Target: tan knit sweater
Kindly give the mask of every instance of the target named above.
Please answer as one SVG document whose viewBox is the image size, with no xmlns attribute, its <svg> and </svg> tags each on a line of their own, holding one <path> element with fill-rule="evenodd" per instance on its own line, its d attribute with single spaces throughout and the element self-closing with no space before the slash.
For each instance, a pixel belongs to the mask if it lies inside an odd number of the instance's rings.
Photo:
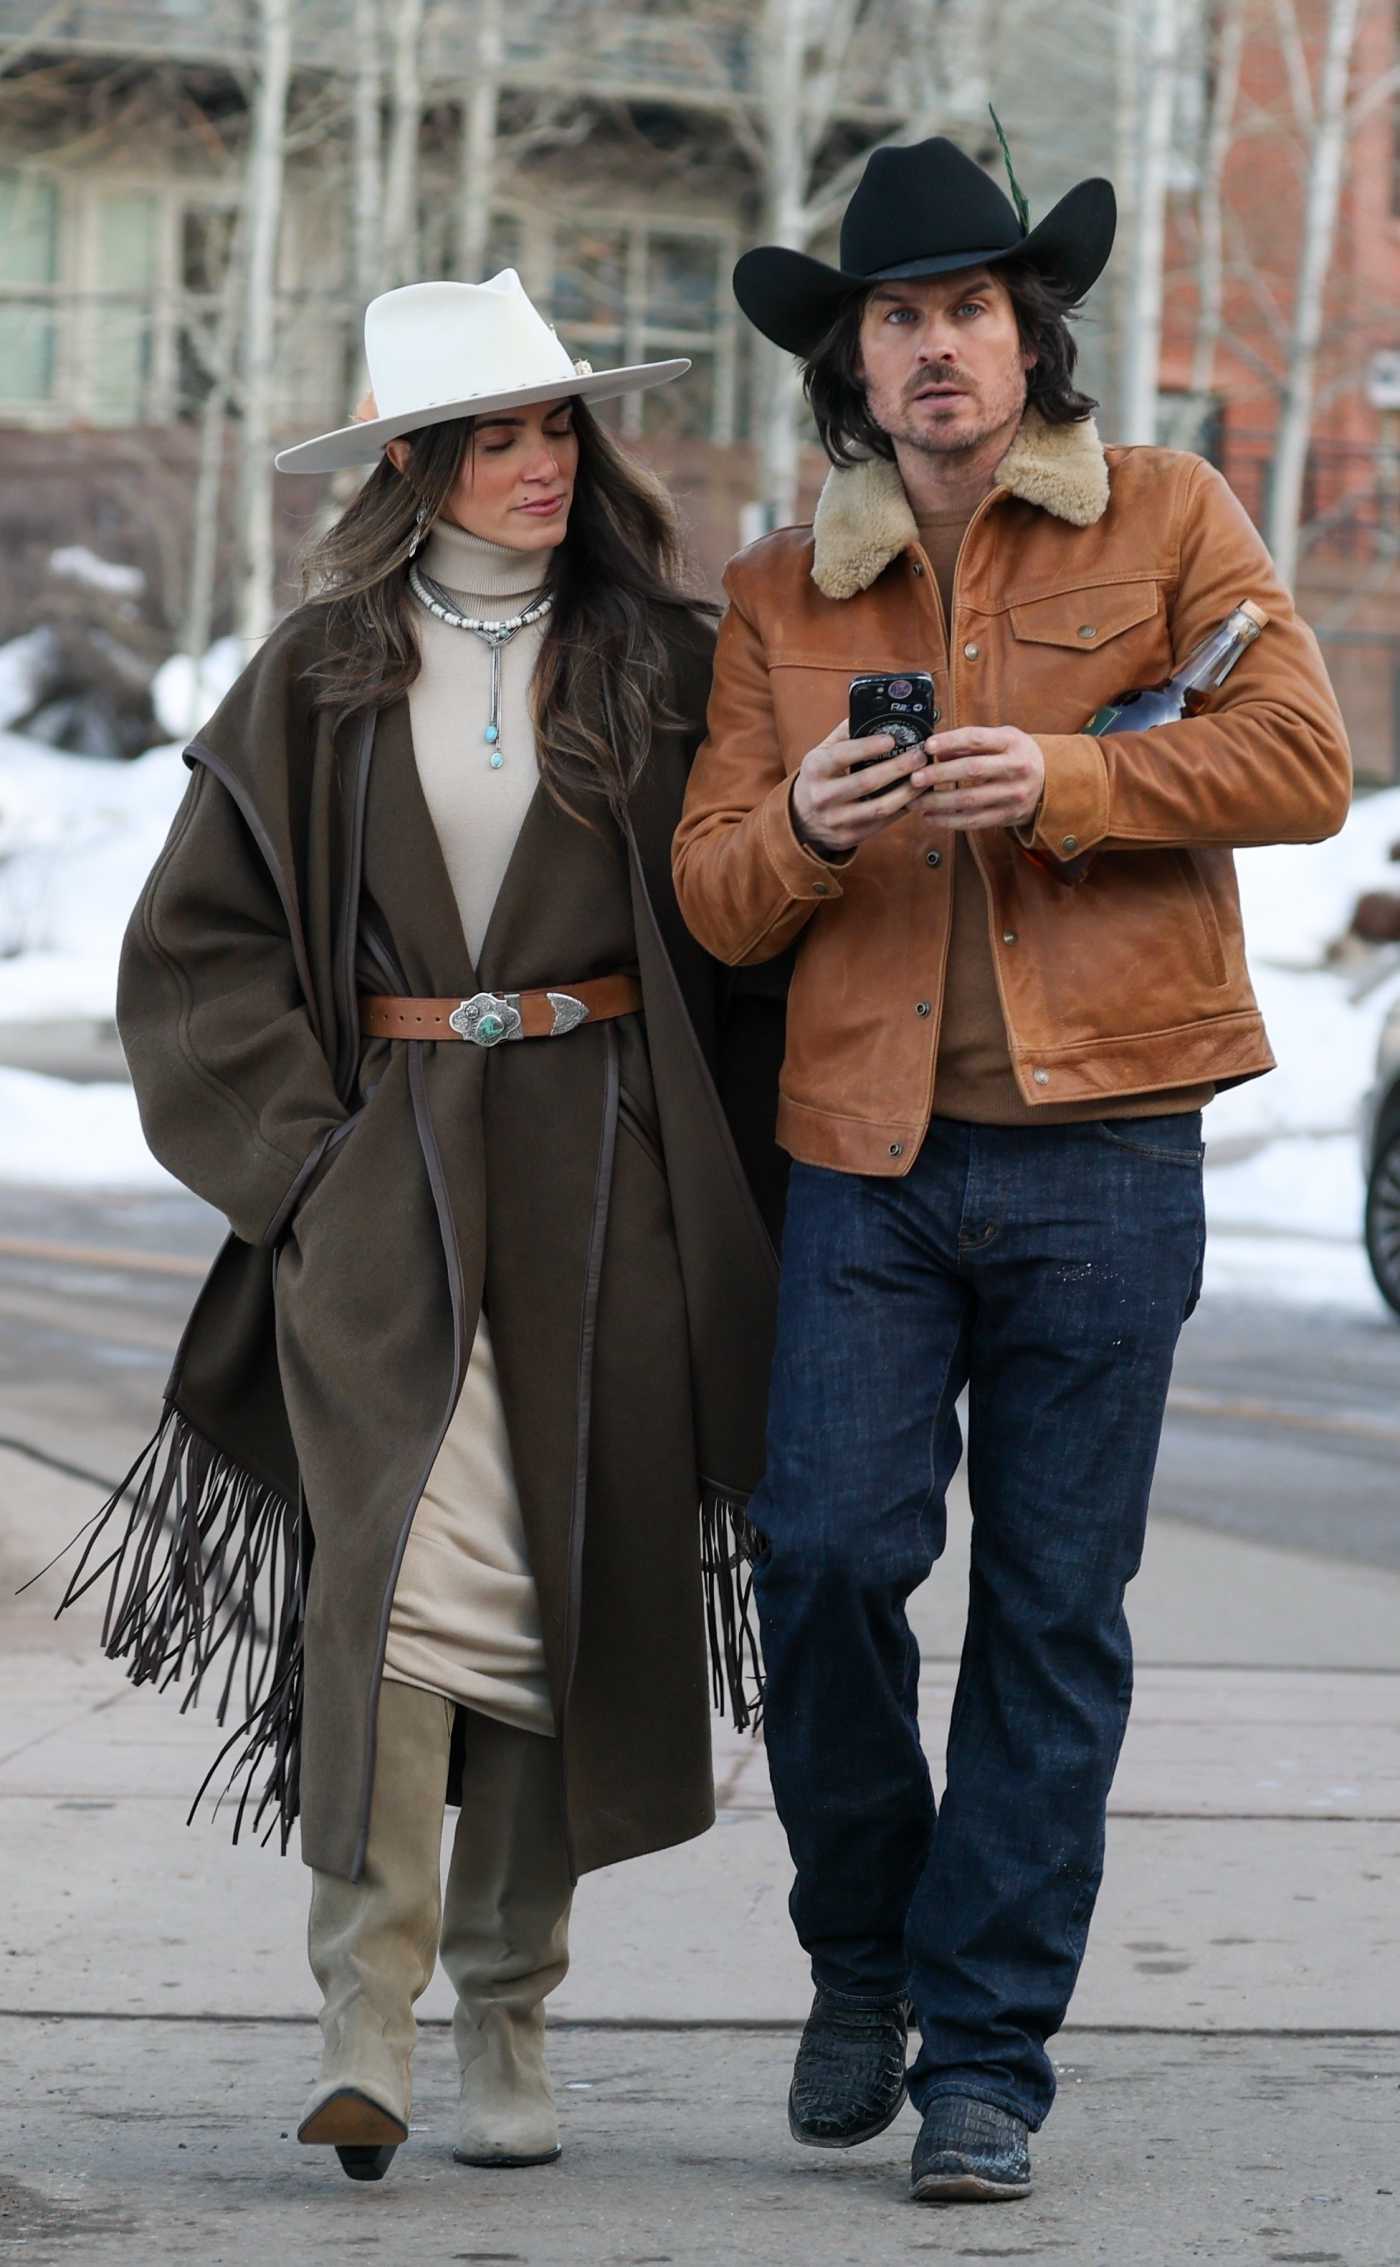
<svg viewBox="0 0 1400 2267">
<path fill-rule="evenodd" d="M 486 643 L 416 607 L 414 617 L 422 658 L 421 672 L 409 691 L 410 722 L 420 777 L 462 915 L 472 961 L 476 962 L 509 859 L 538 781 L 538 764 L 529 707 L 529 692 L 548 621 L 516 632 L 502 652 L 501 766 L 491 769 L 492 748 L 483 737 L 488 718 L 491 657 Z M 523 610 L 546 581 L 553 550 L 511 551 L 439 520 L 419 558 L 429 577 L 448 591 L 463 612 L 484 619 L 504 619 Z"/>
<path fill-rule="evenodd" d="M 385 1664 L 387 1678 L 432 1690 L 505 1722 L 548 1735 L 554 1729 L 540 1621 L 487 1324 L 481 1317 L 460 1400 L 418 1508 L 395 1590 Z M 423 667 L 408 696 L 415 757 L 474 963 L 539 776 L 527 696 L 545 624 L 520 631 L 504 649 L 500 768 L 493 771 L 483 732 L 488 716 L 490 656 L 484 641 L 417 611 Z M 439 521 L 421 555 L 428 573 L 470 615 L 500 619 L 520 611 L 545 580 L 551 553 L 508 551 Z"/>
</svg>

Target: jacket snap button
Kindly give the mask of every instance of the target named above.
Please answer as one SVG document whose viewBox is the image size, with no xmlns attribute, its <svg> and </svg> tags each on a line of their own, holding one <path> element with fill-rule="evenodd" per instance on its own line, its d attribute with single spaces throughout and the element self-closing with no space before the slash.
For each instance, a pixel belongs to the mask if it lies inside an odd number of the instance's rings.
<svg viewBox="0 0 1400 2267">
<path fill-rule="evenodd" d="M 942 862 L 942 853 L 937 850 L 930 850 L 926 855 L 926 864 L 932 868 L 938 868 Z"/>
<path fill-rule="evenodd" d="M 924 571 L 922 564 L 917 560 L 912 563 L 913 572 L 916 577 L 921 577 Z"/>
<path fill-rule="evenodd" d="M 830 885 L 822 881 L 818 881 L 813 886 L 815 895 L 823 897 L 831 895 Z"/>
<path fill-rule="evenodd" d="M 1079 848 L 1079 842 L 1077 837 L 1071 834 L 1062 838 L 1062 850 L 1067 853 L 1074 853 Z"/>
<path fill-rule="evenodd" d="M 1003 932 L 1002 942 L 1007 945 L 1014 945 L 1018 940 L 1017 933 L 1013 931 L 1009 931 Z"/>
<path fill-rule="evenodd" d="M 916 1004 L 916 1014 L 922 1018 L 927 1018 L 931 1012 L 931 1004 L 927 1001 L 921 1001 Z"/>
<path fill-rule="evenodd" d="M 1044 1068 L 1036 1068 L 1032 1074 L 1034 1083 L 1041 1085 L 1047 1085 L 1050 1080 L 1050 1074 Z"/>
<path fill-rule="evenodd" d="M 1097 626 L 1092 624 L 1080 625 L 1077 636 L 1085 640 L 1092 640 L 1097 634 Z"/>
<path fill-rule="evenodd" d="M 976 643 L 969 642 L 964 645 L 963 651 L 964 657 L 973 661 L 979 657 L 980 649 Z"/>
<path fill-rule="evenodd" d="M 890 1144 L 889 1151 L 889 1155 L 893 1158 L 899 1158 L 903 1153 L 903 1145 L 899 1143 Z"/>
</svg>

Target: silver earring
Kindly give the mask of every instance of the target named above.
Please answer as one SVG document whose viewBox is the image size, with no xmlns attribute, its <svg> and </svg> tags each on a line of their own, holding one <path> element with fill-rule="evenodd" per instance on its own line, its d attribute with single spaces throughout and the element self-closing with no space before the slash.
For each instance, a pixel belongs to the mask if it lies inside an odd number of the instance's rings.
<svg viewBox="0 0 1400 2267">
<path fill-rule="evenodd" d="M 429 515 L 426 505 L 420 505 L 415 516 L 414 530 L 408 548 L 407 556 L 411 559 L 416 555 L 425 540 L 429 522 Z"/>
</svg>

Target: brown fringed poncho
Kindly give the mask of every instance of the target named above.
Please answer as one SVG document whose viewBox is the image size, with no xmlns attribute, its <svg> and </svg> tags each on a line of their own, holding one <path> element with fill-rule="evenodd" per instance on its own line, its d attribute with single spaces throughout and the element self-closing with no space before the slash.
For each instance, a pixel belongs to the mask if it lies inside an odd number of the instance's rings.
<svg viewBox="0 0 1400 2267">
<path fill-rule="evenodd" d="M 699 630 L 677 656 L 674 696 L 687 728 L 659 738 L 621 824 L 600 804 L 584 827 L 540 790 L 530 808 L 475 968 L 417 776 L 404 700 L 335 738 L 304 676 L 318 652 L 318 613 L 307 608 L 281 625 L 188 752 L 191 785 L 127 932 L 118 1016 L 151 1148 L 232 1227 L 194 1311 L 171 1378 L 162 1428 L 92 1535 L 68 1595 L 110 1577 L 106 1647 L 136 1678 L 212 1687 L 243 1722 L 223 1761 L 274 1828 L 301 1811 L 303 1856 L 315 1868 L 354 1879 L 363 1861 L 388 1605 L 414 1512 L 454 1407 L 479 1312 L 488 1312 L 542 1619 L 577 1871 L 673 1844 L 712 1820 L 702 1547 L 707 1557 L 713 1669 L 743 1720 L 753 1657 L 734 1524 L 760 1475 L 777 1265 L 716 1089 L 718 1077 L 770 1200 L 780 1002 L 733 1000 L 680 921 L 670 889 L 670 845 L 708 686 L 708 642 Z M 502 1048 L 360 1040 L 357 990 L 438 996 L 566 985 L 631 967 L 641 973 L 645 1015 Z"/>
</svg>

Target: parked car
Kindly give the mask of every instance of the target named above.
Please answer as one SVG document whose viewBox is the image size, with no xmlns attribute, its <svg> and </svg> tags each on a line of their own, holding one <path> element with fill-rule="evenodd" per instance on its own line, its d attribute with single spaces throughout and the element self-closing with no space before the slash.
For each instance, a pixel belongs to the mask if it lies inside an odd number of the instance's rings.
<svg viewBox="0 0 1400 2267">
<path fill-rule="evenodd" d="M 1378 1046 L 1375 1081 L 1366 1101 L 1362 1128 L 1363 1156 L 1366 1173 L 1365 1242 L 1371 1267 L 1381 1294 L 1400 1318 L 1400 1001 L 1396 999 L 1383 1022 Z"/>
</svg>

